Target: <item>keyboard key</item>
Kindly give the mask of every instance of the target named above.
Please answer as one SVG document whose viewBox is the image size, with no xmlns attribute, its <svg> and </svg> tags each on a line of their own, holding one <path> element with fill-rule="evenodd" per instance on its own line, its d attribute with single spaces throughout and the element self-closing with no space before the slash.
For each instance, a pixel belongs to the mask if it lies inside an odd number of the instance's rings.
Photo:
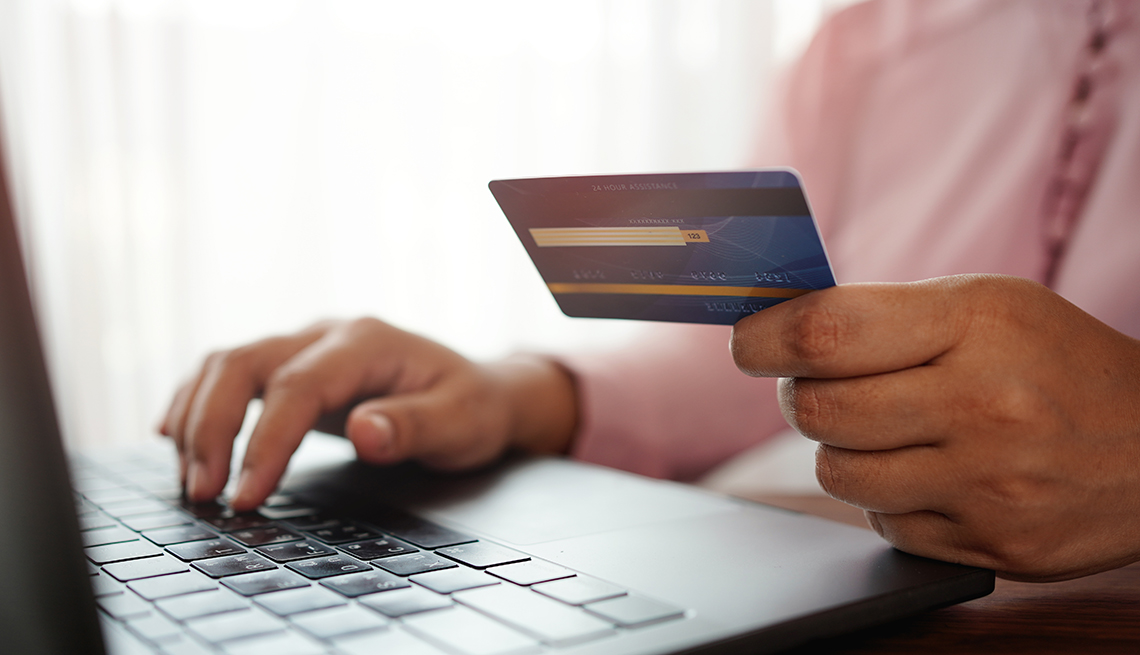
<svg viewBox="0 0 1140 655">
<path fill-rule="evenodd" d="M 193 517 L 201 519 L 207 519 L 227 515 L 232 515 L 232 511 L 225 505 L 216 501 L 210 501 L 198 503 L 192 503 L 183 498 L 178 504 L 181 509 Z"/>
<path fill-rule="evenodd" d="M 274 520 L 293 519 L 312 516 L 318 513 L 317 509 L 313 507 L 297 504 L 291 505 L 284 505 L 273 507 L 263 507 L 258 510 L 259 514 L 267 519 Z"/>
<path fill-rule="evenodd" d="M 128 582 L 133 580 L 180 572 L 188 570 L 187 566 L 177 559 L 169 556 L 155 557 L 108 564 L 103 567 L 103 571 L 122 582 Z"/>
<path fill-rule="evenodd" d="M 178 639 L 183 633 L 183 628 L 159 613 L 152 613 L 144 617 L 133 618 L 127 620 L 127 627 L 138 636 L 149 641 L 161 644 L 165 641 Z"/>
<path fill-rule="evenodd" d="M 146 498 L 127 500 L 111 503 L 105 503 L 100 506 L 104 512 L 117 518 L 122 518 L 134 515 L 138 515 L 169 510 L 169 505 L 161 501 L 148 497 Z"/>
<path fill-rule="evenodd" d="M 359 572 L 373 570 L 368 564 L 345 555 L 335 555 L 328 557 L 323 557 L 303 560 L 286 564 L 286 567 L 311 579 L 319 579 Z"/>
<path fill-rule="evenodd" d="M 252 553 L 241 554 L 224 557 L 201 560 L 193 562 L 193 567 L 213 578 L 219 578 L 265 570 L 276 569 L 277 565 L 264 558 Z"/>
<path fill-rule="evenodd" d="M 150 605 L 134 593 L 126 592 L 118 594 L 100 597 L 95 600 L 100 608 L 116 619 L 123 620 L 132 617 L 139 617 L 148 615 L 152 610 Z"/>
<path fill-rule="evenodd" d="M 411 586 L 405 580 L 382 571 L 371 570 L 367 572 L 334 577 L 322 580 L 321 584 L 347 597 L 353 597 L 407 587 Z"/>
<path fill-rule="evenodd" d="M 287 589 L 309 586 L 309 583 L 305 579 L 290 572 L 281 570 L 252 573 L 223 579 L 222 584 L 245 596 L 252 596 Z"/>
<path fill-rule="evenodd" d="M 436 647 L 401 629 L 394 627 L 388 630 L 351 635 L 335 640 L 338 651 L 351 655 L 367 655 L 388 654 L 411 655 L 449 655 Z"/>
<path fill-rule="evenodd" d="M 453 568 L 457 566 L 453 561 L 428 553 L 417 553 L 372 561 L 373 565 L 395 574 L 405 576 L 432 571 Z"/>
<path fill-rule="evenodd" d="M 582 576 L 572 578 L 537 584 L 531 587 L 534 591 L 568 604 L 575 605 L 581 605 L 601 600 L 626 595 L 625 590 L 612 584 L 595 579 Z"/>
<path fill-rule="evenodd" d="M 131 581 L 128 586 L 141 596 L 149 600 L 153 600 L 213 589 L 217 586 L 213 581 L 193 571 Z"/>
<path fill-rule="evenodd" d="M 283 620 L 261 611 L 250 609 L 196 619 L 186 622 L 187 627 L 201 638 L 211 643 L 217 644 L 228 641 L 281 631 L 287 627 Z"/>
<path fill-rule="evenodd" d="M 81 533 L 82 538 L 85 546 L 92 547 L 138 540 L 139 536 L 132 531 L 116 524 L 111 527 L 106 527 L 87 530 Z"/>
<path fill-rule="evenodd" d="M 353 522 L 336 522 L 338 523 L 317 529 L 307 530 L 306 532 L 324 543 L 334 545 L 368 539 L 374 537 L 380 537 L 379 533 L 374 530 Z"/>
<path fill-rule="evenodd" d="M 402 619 L 408 630 L 453 651 L 467 655 L 494 655 L 538 650 L 539 645 L 537 641 L 473 610 L 460 606 L 449 609 L 430 612 L 408 616 Z"/>
<path fill-rule="evenodd" d="M 244 548 L 227 539 L 215 539 L 215 540 L 192 542 L 175 545 L 167 547 L 167 551 L 185 561 L 193 561 L 237 554 L 246 552 Z"/>
<path fill-rule="evenodd" d="M 222 532 L 229 532 L 249 529 L 271 525 L 271 521 L 255 513 L 244 513 L 232 515 L 222 515 L 205 519 L 205 521 Z"/>
<path fill-rule="evenodd" d="M 349 543 L 339 546 L 340 550 L 362 560 L 371 560 L 416 552 L 416 548 L 410 545 L 391 538 L 384 538 L 353 543 Z"/>
<path fill-rule="evenodd" d="M 312 530 L 339 525 L 341 521 L 335 517 L 325 514 L 318 513 L 287 519 L 282 519 L 282 521 L 294 529 L 304 531 Z"/>
<path fill-rule="evenodd" d="M 469 544 L 443 548 L 436 550 L 436 553 L 476 568 L 482 569 L 492 566 L 530 560 L 529 556 L 523 553 L 494 544 L 483 542 L 478 542 Z"/>
<path fill-rule="evenodd" d="M 160 528 L 189 524 L 189 518 L 180 512 L 169 509 L 165 511 L 124 517 L 121 522 L 131 529 L 140 532 Z"/>
<path fill-rule="evenodd" d="M 344 605 L 346 602 L 343 597 L 325 588 L 314 586 L 304 588 L 294 589 L 263 594 L 254 598 L 254 602 L 277 615 L 283 616 Z"/>
<path fill-rule="evenodd" d="M 526 586 L 544 582 L 572 577 L 576 575 L 573 571 L 547 562 L 537 561 L 520 562 L 487 569 L 487 572 L 491 574 L 519 585 Z"/>
<path fill-rule="evenodd" d="M 440 594 L 448 594 L 458 591 L 480 587 L 499 584 L 499 580 L 483 572 L 461 568 L 433 572 L 411 576 L 410 580 Z"/>
<path fill-rule="evenodd" d="M 187 542 L 217 539 L 218 535 L 210 531 L 195 525 L 186 525 L 152 530 L 143 532 L 142 536 L 156 544 L 162 546 Z"/>
<path fill-rule="evenodd" d="M 409 515 L 404 515 L 397 518 L 391 518 L 386 521 L 377 522 L 377 526 L 383 531 L 421 548 L 430 549 L 467 543 L 477 541 L 474 537 L 449 529 Z"/>
<path fill-rule="evenodd" d="M 114 519 L 100 512 L 95 511 L 92 507 L 92 511 L 79 516 L 80 530 L 85 531 L 116 526 L 119 525 Z"/>
<path fill-rule="evenodd" d="M 415 613 L 448 607 L 452 605 L 450 597 L 432 592 L 420 587 L 410 587 L 403 589 L 398 589 L 383 593 L 365 596 L 359 599 L 360 603 L 393 618 Z"/>
<path fill-rule="evenodd" d="M 141 492 L 117 486 L 111 487 L 92 489 L 82 492 L 85 497 L 94 504 L 99 505 L 129 500 L 143 500 L 148 499 L 147 495 Z"/>
<path fill-rule="evenodd" d="M 685 610 L 661 602 L 637 596 L 628 595 L 593 603 L 583 606 L 589 611 L 603 618 L 628 628 L 642 626 L 682 617 Z"/>
<path fill-rule="evenodd" d="M 165 614 L 176 621 L 184 621 L 195 618 L 249 608 L 249 603 L 244 598 L 235 594 L 228 590 L 219 588 L 212 590 L 173 597 L 156 601 L 155 606 Z"/>
<path fill-rule="evenodd" d="M 275 655 L 325 655 L 331 652 L 327 646 L 318 642 L 298 631 L 291 630 L 284 632 L 274 633 L 227 643 L 222 646 L 227 655 L 264 655 L 268 653 Z M 372 655 L 382 655 L 376 652 Z"/>
<path fill-rule="evenodd" d="M 613 624 L 583 612 L 579 609 L 536 594 L 526 589 L 508 585 L 499 585 L 455 593 L 453 597 L 456 601 L 499 620 L 536 638 L 549 645 L 563 647 L 608 636 L 615 633 Z"/>
<path fill-rule="evenodd" d="M 246 546 L 253 547 L 285 542 L 301 540 L 301 536 L 279 526 L 273 525 L 231 532 L 228 536 Z"/>
<path fill-rule="evenodd" d="M 302 541 L 279 544 L 273 544 L 256 548 L 257 552 L 277 562 L 286 562 L 333 554 L 337 552 L 332 548 L 311 540 Z"/>
<path fill-rule="evenodd" d="M 96 564 L 103 564 L 155 556 L 162 553 L 161 549 L 148 542 L 139 540 L 130 542 L 112 544 L 86 548 L 85 553 L 88 558 Z"/>
<path fill-rule="evenodd" d="M 91 578 L 93 593 L 96 597 L 125 592 L 125 587 L 117 582 L 108 575 L 97 573 Z"/>
<path fill-rule="evenodd" d="M 356 605 L 339 607 L 314 611 L 292 616 L 289 621 L 316 637 L 323 639 L 329 639 L 354 633 L 387 628 L 389 620 L 377 613 Z"/>
</svg>

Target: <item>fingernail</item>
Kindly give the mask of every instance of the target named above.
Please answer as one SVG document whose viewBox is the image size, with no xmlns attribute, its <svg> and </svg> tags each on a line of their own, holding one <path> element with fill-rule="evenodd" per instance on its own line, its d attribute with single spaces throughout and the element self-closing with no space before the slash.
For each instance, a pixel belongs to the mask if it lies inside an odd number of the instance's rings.
<svg viewBox="0 0 1140 655">
<path fill-rule="evenodd" d="M 188 482 L 186 490 L 187 494 L 190 499 L 195 501 L 200 500 L 200 493 L 206 484 L 204 468 L 193 462 L 191 462 L 188 467 L 186 480 Z"/>
<path fill-rule="evenodd" d="M 374 428 L 374 451 L 377 456 L 386 457 L 391 454 L 393 443 L 393 435 L 394 429 L 390 419 L 386 416 L 382 414 L 374 414 L 369 417 L 368 423 Z"/>
</svg>

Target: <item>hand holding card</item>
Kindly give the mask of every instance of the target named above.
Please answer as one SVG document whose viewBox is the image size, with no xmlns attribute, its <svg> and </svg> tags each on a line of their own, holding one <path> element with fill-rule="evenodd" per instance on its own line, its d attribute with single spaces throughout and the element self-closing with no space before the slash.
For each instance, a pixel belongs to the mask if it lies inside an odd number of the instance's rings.
<svg viewBox="0 0 1140 655">
<path fill-rule="evenodd" d="M 570 316 L 722 324 L 733 324 L 739 319 L 793 297 L 835 285 L 834 276 L 798 176 L 788 169 L 755 171 L 544 178 L 491 181 L 490 188 L 563 312 Z"/>
</svg>

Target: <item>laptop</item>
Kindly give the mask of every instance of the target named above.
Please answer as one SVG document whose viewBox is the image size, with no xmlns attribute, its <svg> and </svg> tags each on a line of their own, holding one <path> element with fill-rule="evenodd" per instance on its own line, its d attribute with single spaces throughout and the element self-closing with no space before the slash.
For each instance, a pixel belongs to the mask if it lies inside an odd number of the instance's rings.
<svg viewBox="0 0 1140 655">
<path fill-rule="evenodd" d="M 8 182 L 0 156 L 0 553 L 0 633 L 4 651 L 23 654 L 140 653 L 497 655 L 501 653 L 632 654 L 771 652 L 984 595 L 993 590 L 993 572 L 909 556 L 890 547 L 870 531 L 662 481 L 565 459 L 509 456 L 494 466 L 468 473 L 441 475 L 410 465 L 382 468 L 358 464 L 343 439 L 309 436 L 278 493 L 256 512 L 235 515 L 222 504 L 186 505 L 178 495 L 172 449 L 161 447 L 67 456 L 61 440 L 19 248 Z"/>
</svg>

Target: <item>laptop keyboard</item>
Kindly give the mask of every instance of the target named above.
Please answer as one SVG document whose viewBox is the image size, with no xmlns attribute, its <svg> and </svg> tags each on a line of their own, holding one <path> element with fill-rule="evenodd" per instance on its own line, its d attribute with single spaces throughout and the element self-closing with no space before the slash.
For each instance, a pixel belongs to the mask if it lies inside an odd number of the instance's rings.
<svg viewBox="0 0 1140 655">
<path fill-rule="evenodd" d="M 126 632 L 154 652 L 181 655 L 207 653 L 295 655 L 385 653 L 473 655 L 538 652 L 604 639 L 686 617 L 684 610 L 612 584 L 410 515 L 393 512 L 366 520 L 322 513 L 285 494 L 272 497 L 256 512 L 236 514 L 221 504 L 186 504 L 171 484 L 169 463 L 136 457 L 108 466 L 77 458 L 71 463 L 77 508 L 97 602 L 110 640 Z"/>
</svg>

